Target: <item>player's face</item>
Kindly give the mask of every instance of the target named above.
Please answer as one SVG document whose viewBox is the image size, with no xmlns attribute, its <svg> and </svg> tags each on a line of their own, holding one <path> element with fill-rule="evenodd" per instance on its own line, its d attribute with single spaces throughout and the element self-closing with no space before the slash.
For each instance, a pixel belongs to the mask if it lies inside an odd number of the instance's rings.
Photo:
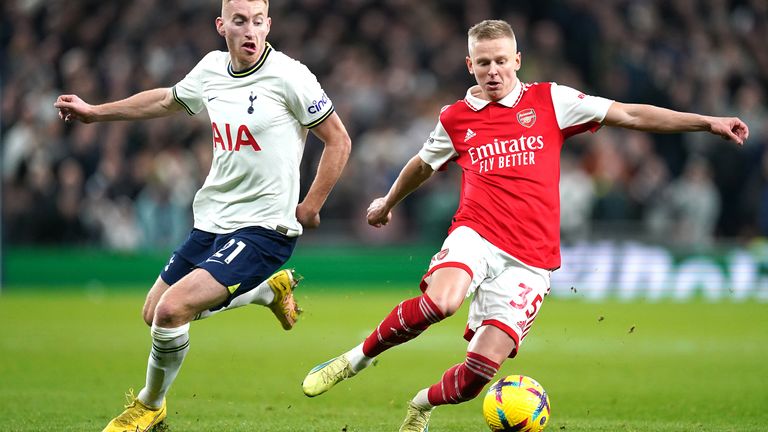
<svg viewBox="0 0 768 432">
<path fill-rule="evenodd" d="M 521 64 L 520 54 L 516 49 L 516 44 L 514 39 L 504 37 L 504 38 L 476 40 L 470 44 L 469 55 L 466 59 L 467 66 L 471 74 L 473 74 L 486 99 L 493 101 L 497 101 L 508 95 L 513 89 L 517 81 L 516 73 Z"/>
<path fill-rule="evenodd" d="M 254 64 L 262 53 L 265 47 L 266 37 L 270 30 L 271 20 L 268 16 L 268 6 L 262 1 L 232 0 L 224 4 L 222 8 L 222 16 L 216 19 L 217 32 L 225 38 L 231 58 L 233 69 L 240 71 L 246 69 Z"/>
</svg>

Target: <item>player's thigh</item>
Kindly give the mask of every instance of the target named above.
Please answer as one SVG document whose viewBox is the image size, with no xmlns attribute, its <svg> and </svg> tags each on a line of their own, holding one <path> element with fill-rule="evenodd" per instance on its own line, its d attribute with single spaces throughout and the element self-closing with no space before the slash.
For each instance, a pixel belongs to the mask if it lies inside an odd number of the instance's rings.
<svg viewBox="0 0 768 432">
<path fill-rule="evenodd" d="M 468 293 L 474 290 L 479 283 L 488 277 L 488 270 L 487 260 L 489 252 L 488 243 L 472 229 L 465 227 L 459 227 L 450 233 L 444 242 L 440 251 L 432 257 L 429 270 L 423 277 L 421 287 L 424 292 L 447 314 L 452 314 L 460 307 Z"/>
<path fill-rule="evenodd" d="M 250 227 L 228 234 L 217 239 L 215 253 L 196 265 L 201 269 L 206 270 L 214 279 L 228 290 L 229 294 L 225 300 L 218 306 L 225 306 L 227 301 L 255 288 L 283 265 L 291 257 L 297 239 L 285 236 L 273 230 L 257 227 Z"/>
<path fill-rule="evenodd" d="M 472 281 L 470 275 L 463 269 L 452 267 L 443 267 L 431 273 L 431 280 L 425 291 L 427 295 L 438 307 L 446 315 L 453 315 L 461 306 Z"/>
<path fill-rule="evenodd" d="M 215 243 L 217 235 L 196 229 L 193 229 L 186 240 L 174 251 L 147 295 L 143 309 L 143 319 L 149 326 L 153 322 L 157 305 L 164 294 L 170 287 L 192 272 L 196 267 L 196 263 L 204 260 L 214 252 Z"/>
<path fill-rule="evenodd" d="M 196 269 L 165 291 L 158 302 L 154 318 L 154 323 L 162 327 L 176 327 L 191 321 L 196 314 L 224 301 L 229 294 L 227 288 L 216 280 L 206 269 Z"/>
<path fill-rule="evenodd" d="M 516 341 L 507 332 L 493 325 L 486 325 L 479 328 L 470 342 L 467 351 L 479 354 L 489 359 L 498 364 L 502 364 L 516 348 Z"/>
<path fill-rule="evenodd" d="M 522 265 L 511 264 L 495 278 L 484 281 L 477 289 L 469 309 L 468 330 L 475 333 L 485 326 L 493 326 L 504 332 L 514 340 L 514 346 L 509 356 L 514 356 L 531 328 L 549 288 L 549 282 L 547 277 Z"/>
</svg>

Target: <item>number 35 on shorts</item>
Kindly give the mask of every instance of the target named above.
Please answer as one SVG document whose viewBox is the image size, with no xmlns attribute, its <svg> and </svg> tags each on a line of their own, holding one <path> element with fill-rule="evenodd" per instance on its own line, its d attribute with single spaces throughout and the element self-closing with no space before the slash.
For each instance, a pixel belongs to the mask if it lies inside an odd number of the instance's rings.
<svg viewBox="0 0 768 432">
<path fill-rule="evenodd" d="M 525 314 L 528 319 L 535 317 L 543 300 L 542 294 L 538 293 L 532 298 L 531 294 L 534 289 L 520 282 L 518 286 L 519 290 L 517 295 L 513 297 L 509 304 L 514 308 L 518 310 L 525 310 Z"/>
</svg>

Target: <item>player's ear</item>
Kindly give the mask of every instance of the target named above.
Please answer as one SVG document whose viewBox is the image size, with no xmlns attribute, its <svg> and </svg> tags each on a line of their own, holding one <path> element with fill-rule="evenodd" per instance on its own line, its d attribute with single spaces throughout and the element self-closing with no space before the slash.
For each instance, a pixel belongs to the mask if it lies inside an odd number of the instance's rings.
<svg viewBox="0 0 768 432">
<path fill-rule="evenodd" d="M 472 60 L 468 55 L 465 59 L 469 74 L 474 75 Z"/>
<path fill-rule="evenodd" d="M 224 23 L 222 18 L 221 17 L 217 17 L 215 21 L 216 29 L 220 36 L 224 37 L 225 36 Z"/>
<path fill-rule="evenodd" d="M 519 52 L 517 52 L 515 56 L 515 65 L 514 70 L 518 72 L 521 67 L 521 53 Z"/>
</svg>

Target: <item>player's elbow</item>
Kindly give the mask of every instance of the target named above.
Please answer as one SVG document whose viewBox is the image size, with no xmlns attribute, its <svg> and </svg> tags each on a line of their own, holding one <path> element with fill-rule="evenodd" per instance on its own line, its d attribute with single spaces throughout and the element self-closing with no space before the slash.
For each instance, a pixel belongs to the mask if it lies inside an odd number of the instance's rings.
<svg viewBox="0 0 768 432">
<path fill-rule="evenodd" d="M 338 142 L 339 140 L 338 148 L 339 146 L 339 152 L 346 156 L 345 157 L 349 155 L 351 151 L 351 139 L 347 133 L 345 133 L 339 138 Z"/>
</svg>

